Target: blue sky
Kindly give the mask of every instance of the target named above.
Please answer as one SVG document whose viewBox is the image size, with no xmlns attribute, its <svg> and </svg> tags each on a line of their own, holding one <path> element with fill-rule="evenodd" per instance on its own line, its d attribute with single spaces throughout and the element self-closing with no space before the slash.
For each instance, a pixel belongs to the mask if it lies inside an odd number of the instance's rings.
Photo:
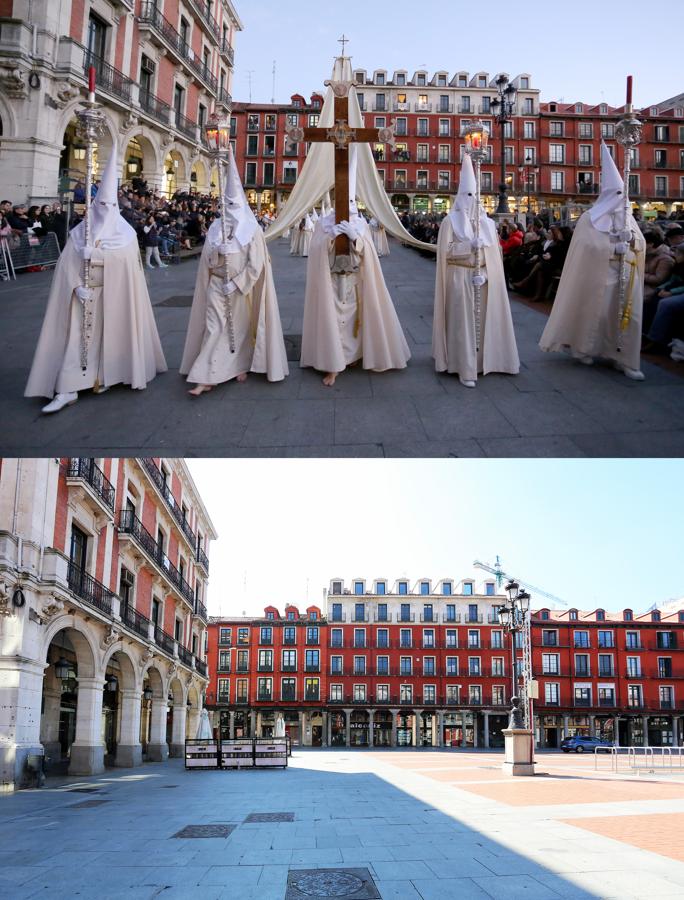
<svg viewBox="0 0 684 900">
<path fill-rule="evenodd" d="M 684 576 L 681 565 L 684 498 L 684 463 L 679 460 L 187 460 L 220 537 L 211 550 L 209 614 L 260 613 L 270 601 L 283 608 L 287 602 L 322 601 L 322 591 L 332 577 L 399 578 L 485 577 L 471 567 L 474 559 L 492 562 L 499 553 L 504 569 L 579 608 L 646 609 L 650 604 L 684 597 Z"/>
<path fill-rule="evenodd" d="M 320 90 L 340 47 L 336 40 L 344 33 L 352 39 L 347 50 L 355 65 L 369 70 L 404 68 L 411 72 L 424 66 L 432 73 L 438 69 L 497 72 L 530 73 L 544 100 L 580 101 L 616 105 L 624 103 L 626 74 L 635 75 L 635 105 L 644 106 L 670 97 L 684 90 L 678 41 L 670 42 L 665 35 L 681 36 L 684 23 L 684 2 L 649 5 L 641 0 L 575 0 L 571 3 L 543 4 L 516 4 L 506 0 L 467 3 L 462 0 L 422 0 L 418 3 L 402 0 L 386 3 L 351 0 L 337 3 L 308 0 L 235 0 L 245 30 L 237 36 L 233 97 L 243 102 L 249 99 L 248 71 L 252 70 L 252 97 L 255 102 L 270 102 L 272 95 L 272 66 L 277 61 L 276 102 L 286 101 L 296 91 L 308 96 L 313 90 Z"/>
</svg>

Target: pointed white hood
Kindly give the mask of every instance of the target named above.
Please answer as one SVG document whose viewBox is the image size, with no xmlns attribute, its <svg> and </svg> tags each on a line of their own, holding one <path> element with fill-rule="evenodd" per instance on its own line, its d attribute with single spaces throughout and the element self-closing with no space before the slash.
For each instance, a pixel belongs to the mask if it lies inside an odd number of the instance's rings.
<svg viewBox="0 0 684 900">
<path fill-rule="evenodd" d="M 228 242 L 236 253 L 241 248 L 248 245 L 259 225 L 249 205 L 241 183 L 232 150 L 228 154 L 228 162 L 225 183 L 223 187 L 223 206 L 229 226 L 232 230 L 232 236 Z M 207 239 L 212 246 L 219 247 L 223 242 L 221 218 L 216 218 L 208 230 Z"/>
<path fill-rule="evenodd" d="M 457 241 L 462 242 L 472 241 L 475 236 L 476 195 L 477 185 L 475 173 L 472 161 L 468 154 L 464 154 L 458 190 L 453 206 L 449 214 L 453 230 Z M 483 208 L 480 206 L 480 235 L 486 246 L 491 246 L 496 240 L 496 229 L 493 222 L 488 218 Z"/>
<path fill-rule="evenodd" d="M 601 193 L 589 212 L 592 223 L 597 230 L 608 233 L 614 225 L 614 216 L 624 208 L 624 181 L 605 143 L 601 143 Z M 618 220 L 617 227 L 621 227 L 621 220 Z"/>
<path fill-rule="evenodd" d="M 119 249 L 138 239 L 136 232 L 120 215 L 118 203 L 118 150 L 115 142 L 101 179 L 101 183 L 96 195 L 92 201 L 90 211 L 90 246 L 98 246 L 103 249 Z M 77 249 L 82 249 L 85 244 L 85 222 L 80 222 L 69 235 Z"/>
</svg>

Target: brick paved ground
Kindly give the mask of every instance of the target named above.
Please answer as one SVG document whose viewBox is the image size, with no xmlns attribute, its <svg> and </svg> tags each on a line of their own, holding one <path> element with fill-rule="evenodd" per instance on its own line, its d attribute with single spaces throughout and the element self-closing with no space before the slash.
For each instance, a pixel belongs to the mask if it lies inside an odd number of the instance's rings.
<svg viewBox="0 0 684 900">
<path fill-rule="evenodd" d="M 85 779 L 55 782 L 43 790 L 0 796 L 0 896 L 17 899 L 74 895 L 87 900 L 150 900 L 154 897 L 212 900 L 284 900 L 288 874 L 297 868 L 368 868 L 383 900 L 460 900 L 464 898 L 526 898 L 532 900 L 675 897 L 684 895 L 684 806 L 680 782 L 665 774 L 647 783 L 632 776 L 594 773 L 587 761 L 548 753 L 539 754 L 539 770 L 548 777 L 502 781 L 498 768 L 503 757 L 493 753 L 411 751 L 381 752 L 295 751 L 288 771 L 186 772 L 177 760 Z M 228 837 L 174 838 L 187 825 L 232 825 Z M 293 822 L 245 822 L 250 813 L 292 812 Z M 475 792 L 471 777 L 478 774 L 491 790 L 487 797 Z M 527 801 L 515 807 L 497 798 L 507 792 Z M 98 793 L 68 793 L 75 787 L 95 787 Z M 552 786 L 543 808 L 535 799 Z M 434 778 L 451 769 L 451 783 Z"/>
<path fill-rule="evenodd" d="M 50 272 L 22 275 L 16 282 L 0 284 L 0 455 L 117 455 L 139 454 L 175 456 L 407 456 L 411 457 L 542 456 L 684 456 L 684 365 L 670 371 L 645 362 L 646 383 L 636 384 L 604 365 L 589 369 L 561 356 L 542 354 L 537 344 L 547 318 L 540 308 L 514 301 L 513 315 L 523 368 L 519 376 L 489 375 L 472 392 L 462 387 L 454 376 L 436 376 L 430 354 L 435 261 L 392 241 L 392 254 L 381 262 L 413 355 L 409 367 L 401 372 L 370 374 L 358 369 L 345 373 L 332 390 L 323 387 L 319 376 L 292 363 L 290 378 L 275 386 L 255 375 L 244 386 L 232 383 L 197 401 L 187 397 L 187 386 L 178 373 L 198 262 L 194 261 L 147 274 L 157 322 L 170 369 L 141 393 L 118 387 L 99 397 L 86 393 L 76 405 L 49 419 L 40 415 L 41 402 L 22 397 L 50 283 Z M 301 335 L 306 260 L 289 258 L 286 241 L 277 241 L 271 248 L 284 330 L 288 335 Z"/>
</svg>

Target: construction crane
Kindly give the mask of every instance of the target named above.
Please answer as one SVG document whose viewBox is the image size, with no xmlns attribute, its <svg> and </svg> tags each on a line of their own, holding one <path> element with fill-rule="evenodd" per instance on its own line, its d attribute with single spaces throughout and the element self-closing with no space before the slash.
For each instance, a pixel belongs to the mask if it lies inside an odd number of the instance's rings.
<svg viewBox="0 0 684 900">
<path fill-rule="evenodd" d="M 568 604 L 560 598 L 541 589 L 515 576 L 509 574 L 502 570 L 499 556 L 497 554 L 495 566 L 475 560 L 473 564 L 474 567 L 485 571 L 495 576 L 497 588 L 501 588 L 505 581 L 514 581 L 531 592 L 535 595 L 542 596 L 553 602 L 554 605 L 559 605 L 566 608 Z"/>
</svg>

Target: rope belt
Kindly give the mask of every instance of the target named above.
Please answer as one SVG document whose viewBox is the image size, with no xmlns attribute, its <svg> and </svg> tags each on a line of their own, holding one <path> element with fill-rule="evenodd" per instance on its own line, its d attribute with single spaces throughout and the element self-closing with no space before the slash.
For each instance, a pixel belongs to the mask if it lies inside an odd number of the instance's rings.
<svg viewBox="0 0 684 900">
<path fill-rule="evenodd" d="M 448 266 L 454 266 L 466 268 L 471 269 L 475 269 L 476 267 L 474 263 L 468 261 L 464 258 L 449 258 L 448 256 L 446 261 Z"/>
<path fill-rule="evenodd" d="M 630 324 L 633 312 L 633 292 L 638 266 L 637 251 L 631 260 L 627 260 L 627 264 L 630 268 L 630 274 L 627 289 L 624 309 L 620 318 L 619 326 L 621 331 L 626 331 Z M 621 257 L 617 255 L 611 258 L 611 261 L 616 260 L 621 264 Z"/>
</svg>

